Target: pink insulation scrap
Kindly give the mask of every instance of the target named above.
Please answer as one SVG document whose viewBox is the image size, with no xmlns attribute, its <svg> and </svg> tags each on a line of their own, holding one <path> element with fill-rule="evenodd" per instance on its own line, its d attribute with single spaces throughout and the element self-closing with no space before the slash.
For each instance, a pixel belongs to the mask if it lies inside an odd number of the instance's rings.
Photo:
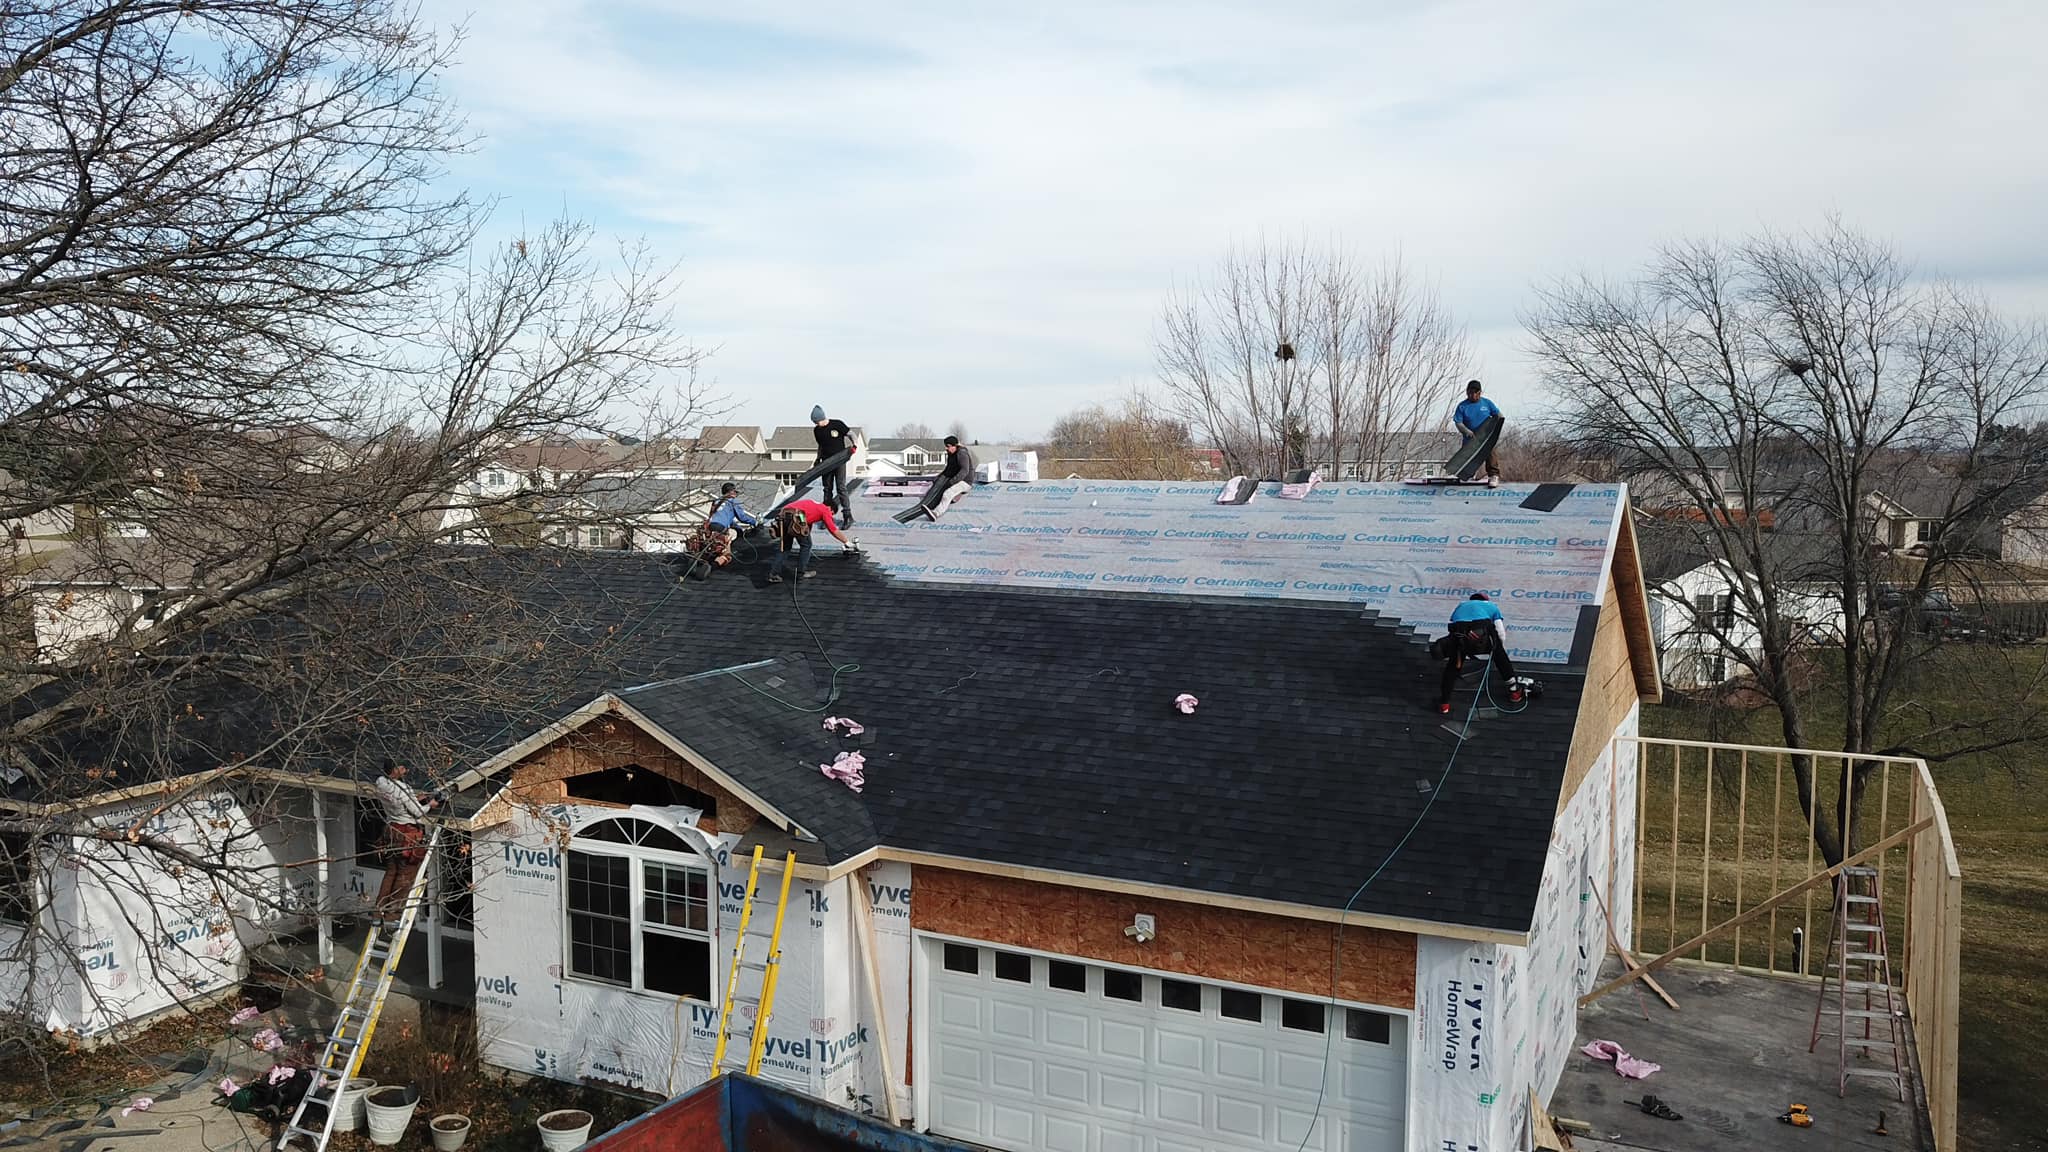
<svg viewBox="0 0 2048 1152">
<path fill-rule="evenodd" d="M 1661 1070 L 1661 1065 L 1634 1058 L 1615 1041 L 1597 1040 L 1586 1044 L 1581 1050 L 1587 1055 L 1597 1060 L 1614 1062 L 1618 1075 L 1636 1079 L 1644 1079 Z"/>
<path fill-rule="evenodd" d="M 231 1018 L 230 1023 L 237 1025 L 245 1023 L 256 1018 L 260 1013 L 256 1007 L 252 1005 L 241 1008 Z"/>
<path fill-rule="evenodd" d="M 265 1080 L 266 1084 L 273 1087 L 290 1080 L 296 1075 L 296 1068 L 290 1065 L 276 1064 L 266 1073 Z"/>
<path fill-rule="evenodd" d="M 864 756 L 858 752 L 840 752 L 831 764 L 820 764 L 821 772 L 829 778 L 846 783 L 849 788 L 857 793 L 862 790 L 864 783 Z"/>
<path fill-rule="evenodd" d="M 1176 709 L 1184 714 L 1193 714 L 1199 702 L 1198 698 L 1188 693 L 1182 693 L 1177 695 L 1173 702 Z"/>
<path fill-rule="evenodd" d="M 850 718 L 845 717 L 827 716 L 823 722 L 823 729 L 851 737 L 859 735 L 864 731 L 864 726 Z"/>
<path fill-rule="evenodd" d="M 224 1077 L 217 1084 L 217 1091 L 224 1096 L 232 1096 L 242 1087 L 231 1078 Z"/>
<path fill-rule="evenodd" d="M 253 1048 L 259 1051 L 272 1052 L 283 1048 L 283 1041 L 280 1035 L 275 1029 L 265 1028 L 252 1036 L 250 1042 Z"/>
<path fill-rule="evenodd" d="M 152 1097 L 144 1096 L 138 1096 L 133 1099 L 130 1105 L 122 1109 L 121 1114 L 124 1117 L 136 1111 L 148 1111 L 153 1107 L 155 1102 Z"/>
</svg>

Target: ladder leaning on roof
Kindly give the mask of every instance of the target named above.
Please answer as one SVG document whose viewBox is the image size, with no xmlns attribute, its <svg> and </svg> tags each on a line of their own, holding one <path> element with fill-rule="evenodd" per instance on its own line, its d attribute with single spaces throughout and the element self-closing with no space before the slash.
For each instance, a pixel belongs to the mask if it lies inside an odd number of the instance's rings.
<svg viewBox="0 0 2048 1152">
<path fill-rule="evenodd" d="M 339 1117 L 341 1093 L 351 1079 L 357 1078 L 388 995 L 408 937 L 432 875 L 442 829 L 436 824 L 430 830 L 421 866 L 406 897 L 402 915 L 388 939 L 373 928 L 356 963 L 338 1015 L 316 1066 L 314 1082 L 300 1101 L 276 1146 L 277 1152 L 325 1152 Z"/>
<path fill-rule="evenodd" d="M 780 939 L 796 862 L 793 850 L 785 856 L 772 930 L 766 935 L 749 931 L 753 910 L 760 901 L 760 878 L 763 849 L 756 844 L 751 861 L 717 1035 L 713 1061 L 713 1076 L 731 1070 L 759 1076 L 769 1022 L 772 1012 L 781 961 Z M 725 1056 L 737 1005 L 750 1003 L 739 996 L 742 970 L 760 971 L 762 976 L 752 1021 L 746 1059 L 728 1064 Z M 749 939 L 766 940 L 767 956 L 759 962 L 747 959 Z"/>
</svg>

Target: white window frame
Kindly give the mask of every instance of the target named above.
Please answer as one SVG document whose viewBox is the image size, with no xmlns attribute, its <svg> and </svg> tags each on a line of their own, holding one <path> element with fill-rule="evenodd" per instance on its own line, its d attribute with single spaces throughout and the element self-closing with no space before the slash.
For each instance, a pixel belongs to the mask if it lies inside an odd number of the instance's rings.
<svg viewBox="0 0 2048 1152">
<path fill-rule="evenodd" d="M 601 840 L 585 839 L 580 829 L 566 847 L 562 871 L 562 972 L 565 979 L 667 999 L 711 1003 L 686 995 L 646 988 L 644 933 L 704 941 L 706 945 L 706 986 L 715 996 L 717 988 L 718 926 L 718 893 L 716 872 L 711 860 L 703 855 Z M 623 859 L 628 862 L 630 983 L 623 983 L 575 971 L 572 919 L 578 913 L 570 907 L 568 853 Z M 646 865 L 657 864 L 703 875 L 706 895 L 706 928 L 700 931 L 646 922 Z M 607 822 L 642 825 L 674 836 L 673 830 L 639 817 L 623 815 L 593 821 L 588 827 Z"/>
</svg>

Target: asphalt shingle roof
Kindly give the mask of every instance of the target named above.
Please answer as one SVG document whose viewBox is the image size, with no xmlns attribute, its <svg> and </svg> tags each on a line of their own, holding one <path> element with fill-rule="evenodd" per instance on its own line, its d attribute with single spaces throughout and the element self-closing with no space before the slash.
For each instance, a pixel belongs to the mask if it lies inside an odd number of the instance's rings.
<svg viewBox="0 0 2048 1152">
<path fill-rule="evenodd" d="M 1549 694 L 1523 714 L 1480 720 L 1461 749 L 1427 709 L 1438 667 L 1405 626 L 1333 605 L 911 585 L 876 574 L 855 557 L 821 560 L 821 576 L 797 585 L 761 586 L 758 572 L 725 572 L 670 595 L 620 557 L 605 595 L 656 600 L 655 620 L 640 635 L 669 671 L 701 672 L 772 657 L 774 667 L 660 683 L 622 697 L 819 837 L 830 859 L 844 859 L 878 842 L 922 852 L 1338 909 L 1406 831 L 1449 764 L 1444 793 L 1355 911 L 1520 932 L 1530 920 L 1577 708 L 1579 675 L 1550 673 Z M 817 769 L 847 743 L 821 733 L 825 713 L 850 715 L 868 728 L 857 743 L 867 760 L 866 790 L 858 796 Z M 1192 716 L 1171 707 L 1181 691 L 1202 700 Z M 824 698 L 834 664 L 841 668 L 837 699 Z"/>
<path fill-rule="evenodd" d="M 564 634 L 606 637 L 604 658 L 550 669 L 521 720 L 471 715 L 442 733 L 462 764 L 479 764 L 536 729 L 535 716 L 561 716 L 609 690 L 817 836 L 826 859 L 842 860 L 878 843 L 906 850 L 1337 910 L 1415 826 L 1405 844 L 1351 908 L 1361 913 L 1516 932 L 1529 928 L 1577 711 L 1583 672 L 1544 665 L 1548 694 L 1521 713 L 1480 719 L 1461 745 L 1430 710 L 1440 666 L 1402 623 L 1344 603 L 924 583 L 886 576 L 870 558 L 819 552 L 817 579 L 765 585 L 766 548 L 744 541 L 733 566 L 704 581 L 680 582 L 662 557 L 638 553 L 476 550 L 471 579 L 520 589 L 524 610 Z M 274 738 L 261 711 L 221 709 L 193 739 L 192 769 L 219 763 L 240 744 Z M 866 755 L 866 791 L 856 795 L 817 768 L 847 746 Z M 376 754 L 346 746 L 331 752 L 332 772 L 365 775 Z M 852 716 L 868 729 L 852 744 L 821 732 L 824 714 Z M 108 744 L 104 758 L 185 754 Z M 1192 716 L 1172 707 L 1183 691 L 1201 700 Z"/>
</svg>

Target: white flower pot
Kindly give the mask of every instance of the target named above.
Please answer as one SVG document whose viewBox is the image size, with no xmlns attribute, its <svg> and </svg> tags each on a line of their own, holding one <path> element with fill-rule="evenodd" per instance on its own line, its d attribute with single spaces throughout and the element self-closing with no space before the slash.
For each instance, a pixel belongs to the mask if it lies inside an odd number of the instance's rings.
<svg viewBox="0 0 2048 1152">
<path fill-rule="evenodd" d="M 593 1119 L 590 1113 L 577 1109 L 565 1109 L 548 1112 L 539 1117 L 537 1123 L 543 1145 L 548 1152 L 570 1152 L 587 1142 Z"/>
<path fill-rule="evenodd" d="M 457 1152 L 466 1139 L 472 1125 L 468 1117 L 457 1114 L 444 1114 L 434 1117 L 430 1123 L 430 1136 L 436 1152 Z"/>
<path fill-rule="evenodd" d="M 375 1145 L 395 1145 L 401 1139 L 418 1104 L 419 1097 L 417 1091 L 411 1088 L 392 1085 L 380 1087 L 363 1097 L 370 1139 Z"/>
<path fill-rule="evenodd" d="M 338 1106 L 340 1110 L 334 1126 L 334 1132 L 353 1132 L 362 1127 L 365 1117 L 364 1096 L 378 1086 L 378 1081 L 373 1078 L 357 1077 L 352 1079 L 339 1095 Z"/>
</svg>

